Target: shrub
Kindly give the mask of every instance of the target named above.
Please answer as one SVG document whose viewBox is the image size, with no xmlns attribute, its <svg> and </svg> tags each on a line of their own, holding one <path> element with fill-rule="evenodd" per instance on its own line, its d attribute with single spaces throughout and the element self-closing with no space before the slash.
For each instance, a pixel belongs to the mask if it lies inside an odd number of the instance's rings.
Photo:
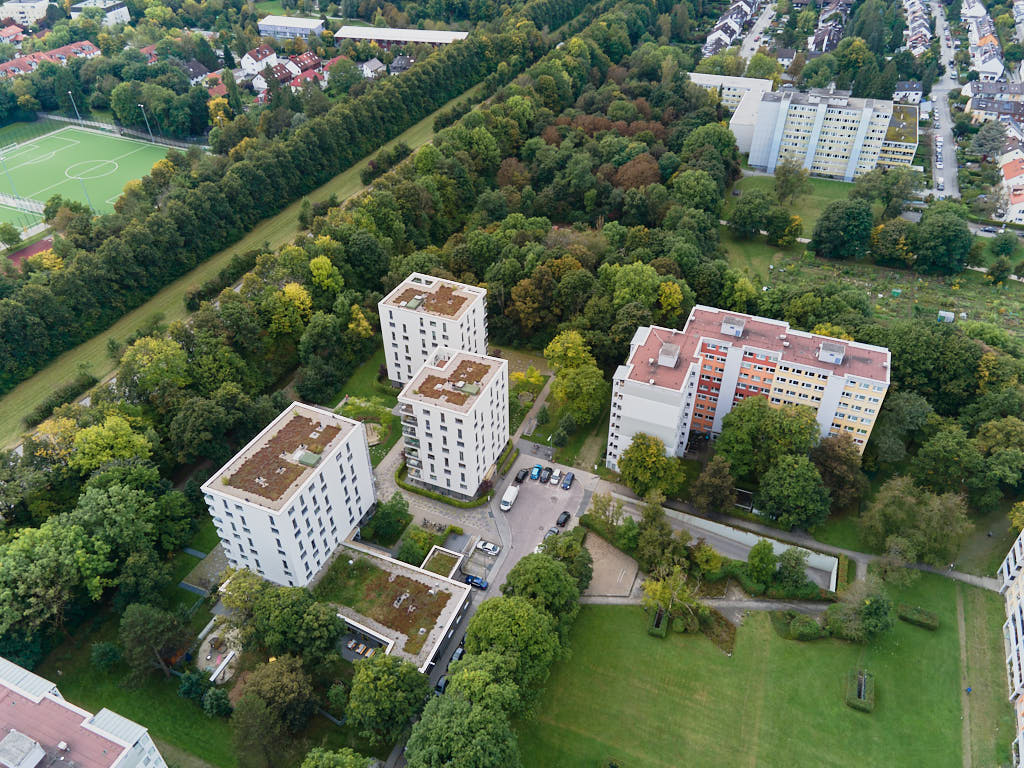
<svg viewBox="0 0 1024 768">
<path fill-rule="evenodd" d="M 90 653 L 90 660 L 92 665 L 103 671 L 108 671 L 121 660 L 121 652 L 119 647 L 115 643 L 107 641 L 92 643 Z"/>
<path fill-rule="evenodd" d="M 34 427 L 49 417 L 54 409 L 60 406 L 73 401 L 98 382 L 97 378 L 85 372 L 80 372 L 72 381 L 56 389 L 26 415 L 23 420 L 27 427 Z"/>
<path fill-rule="evenodd" d="M 560 426 L 551 434 L 551 443 L 557 447 L 562 447 L 567 443 L 568 437 L 565 431 Z"/>
<path fill-rule="evenodd" d="M 744 591 L 753 596 L 758 596 L 765 592 L 765 585 L 756 580 L 751 576 L 748 564 L 734 560 L 725 559 L 719 570 L 704 574 L 704 580 L 713 583 L 732 576 L 740 584 Z"/>
<path fill-rule="evenodd" d="M 567 434 L 575 432 L 578 426 L 572 414 L 566 413 L 559 420 L 558 428 Z"/>
<path fill-rule="evenodd" d="M 333 716 L 339 719 L 344 718 L 347 706 L 349 693 L 348 686 L 343 682 L 340 681 L 332 684 L 327 693 L 328 705 L 328 709 Z"/>
<path fill-rule="evenodd" d="M 224 289 L 234 284 L 244 275 L 255 267 L 257 258 L 262 251 L 256 250 L 251 250 L 244 253 L 233 255 L 227 266 L 222 269 L 215 278 L 210 279 L 197 288 L 191 288 L 184 294 L 184 301 L 186 308 L 190 311 L 198 310 L 202 301 L 213 299 Z"/>
<path fill-rule="evenodd" d="M 188 670 L 181 676 L 178 690 L 178 694 L 184 698 L 189 699 L 198 703 L 202 702 L 207 691 L 210 687 L 210 683 L 207 676 L 195 670 Z"/>
<path fill-rule="evenodd" d="M 649 635 L 662 638 L 666 637 L 669 624 L 671 620 L 665 611 L 658 609 L 649 611 L 648 632 Z"/>
<path fill-rule="evenodd" d="M 866 636 L 858 613 L 855 607 L 845 603 L 838 603 L 829 606 L 826 612 L 825 625 L 829 633 L 835 637 L 855 642 L 862 642 Z"/>
<path fill-rule="evenodd" d="M 700 631 L 700 623 L 697 617 L 691 614 L 687 614 L 682 616 L 678 616 L 672 619 L 672 628 L 674 632 L 681 633 L 694 633 Z"/>
<path fill-rule="evenodd" d="M 827 636 L 827 632 L 821 625 L 817 619 L 811 616 L 800 614 L 796 614 L 790 623 L 789 628 L 790 638 L 801 641 L 808 641 Z"/>
<path fill-rule="evenodd" d="M 900 603 L 897 607 L 897 612 L 898 618 L 910 624 L 928 629 L 933 631 L 938 629 L 940 623 L 937 614 L 917 606 Z"/>
<path fill-rule="evenodd" d="M 216 687 L 211 687 L 204 695 L 202 701 L 202 707 L 207 716 L 212 717 L 227 717 L 231 715 L 233 710 L 227 691 Z"/>
<path fill-rule="evenodd" d="M 873 711 L 875 699 L 875 687 L 873 675 L 865 670 L 853 669 L 848 675 L 846 695 L 846 704 L 853 709 L 869 713 Z"/>
<path fill-rule="evenodd" d="M 547 424 L 550 420 L 550 415 L 546 404 L 539 409 L 537 414 L 536 419 L 538 425 L 543 425 Z"/>
</svg>

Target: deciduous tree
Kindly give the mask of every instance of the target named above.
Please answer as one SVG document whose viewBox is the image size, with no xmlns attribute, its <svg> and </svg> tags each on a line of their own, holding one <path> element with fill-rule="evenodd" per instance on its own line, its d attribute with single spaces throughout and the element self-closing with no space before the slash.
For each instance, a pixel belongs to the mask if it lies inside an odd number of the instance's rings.
<svg viewBox="0 0 1024 768">
<path fill-rule="evenodd" d="M 758 508 L 788 530 L 798 526 L 804 528 L 812 527 L 826 519 L 829 511 L 829 492 L 815 467 L 806 456 L 782 455 L 760 480 L 756 501 Z"/>
<path fill-rule="evenodd" d="M 414 725 L 407 745 L 406 754 L 410 768 L 514 768 L 520 765 L 516 738 L 511 728 L 508 717 L 501 709 L 481 703 L 471 703 L 459 696 L 450 693 L 433 699 L 428 703 L 420 720 Z"/>
<path fill-rule="evenodd" d="M 707 464 L 691 488 L 691 500 L 697 510 L 703 514 L 716 513 L 728 513 L 736 504 L 735 480 L 731 474 L 729 462 L 723 457 L 716 455 Z"/>
<path fill-rule="evenodd" d="M 347 712 L 348 719 L 363 737 L 375 744 L 391 743 L 405 730 L 411 720 L 420 713 L 430 689 L 429 682 L 411 663 L 390 655 L 378 654 L 357 664 L 350 691 Z"/>
</svg>

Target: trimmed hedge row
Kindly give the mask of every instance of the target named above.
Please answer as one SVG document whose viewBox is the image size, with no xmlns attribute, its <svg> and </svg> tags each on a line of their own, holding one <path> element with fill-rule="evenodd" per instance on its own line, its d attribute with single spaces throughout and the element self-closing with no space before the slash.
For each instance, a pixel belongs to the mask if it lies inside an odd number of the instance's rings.
<svg viewBox="0 0 1024 768">
<path fill-rule="evenodd" d="M 873 712 L 875 701 L 875 682 L 872 674 L 864 670 L 853 669 L 848 675 L 845 701 L 848 706 L 856 710 L 868 713 Z M 858 690 L 863 680 L 863 691 Z"/>
<path fill-rule="evenodd" d="M 668 627 L 671 620 L 667 613 L 660 609 L 653 611 L 649 611 L 649 615 L 647 633 L 652 636 L 663 638 L 667 637 Z M 660 616 L 660 624 L 657 622 Z"/>
<path fill-rule="evenodd" d="M 910 624 L 934 631 L 938 629 L 940 622 L 937 614 L 917 606 L 912 606 L 908 604 L 900 603 L 897 607 L 897 612 L 898 618 Z"/>
<path fill-rule="evenodd" d="M 729 577 L 734 578 L 749 595 L 754 596 L 762 595 L 766 590 L 766 586 L 752 579 L 748 574 L 746 564 L 742 561 L 726 559 L 719 570 L 705 575 L 705 581 L 713 583 Z"/>
<path fill-rule="evenodd" d="M 407 491 L 456 507 L 469 509 L 478 507 L 488 502 L 493 497 L 494 491 L 490 490 L 482 496 L 468 502 L 462 501 L 423 489 L 409 483 L 404 479 L 407 475 L 407 468 L 404 461 L 395 472 L 395 481 L 398 486 Z"/>
</svg>

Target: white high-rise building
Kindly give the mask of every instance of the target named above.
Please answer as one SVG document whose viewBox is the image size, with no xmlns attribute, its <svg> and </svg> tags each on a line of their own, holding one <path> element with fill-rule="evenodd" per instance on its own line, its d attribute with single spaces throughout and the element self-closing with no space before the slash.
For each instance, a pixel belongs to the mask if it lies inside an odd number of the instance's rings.
<svg viewBox="0 0 1024 768">
<path fill-rule="evenodd" d="M 509 438 L 509 405 L 508 362 L 502 359 L 447 349 L 438 349 L 399 394 L 398 398 L 405 443 L 406 461 L 410 480 L 435 488 L 454 496 L 468 498 L 475 496 L 482 482 L 491 475 L 494 465 Z"/>
<path fill-rule="evenodd" d="M 436 349 L 445 348 L 487 355 L 486 289 L 446 280 L 419 273 L 413 273 L 379 302 L 378 306 L 389 379 L 397 385 L 409 382 Z"/>
<path fill-rule="evenodd" d="M 1005 597 L 1006 620 L 1003 626 L 1005 661 L 1007 670 L 1009 699 L 1013 703 L 1016 720 L 1016 727 L 1011 749 L 1014 766 L 1020 766 L 1024 747 L 1024 684 L 1024 578 L 1020 577 L 1024 565 L 1024 531 L 1018 537 L 998 570 L 997 576 L 1000 583 L 1000 591 Z"/>
<path fill-rule="evenodd" d="M 323 409 L 294 402 L 201 487 L 231 567 L 245 567 L 282 586 L 306 586 L 336 548 L 361 521 L 375 501 L 375 487 L 364 424 Z"/>
<path fill-rule="evenodd" d="M 889 385 L 890 352 L 885 348 L 794 330 L 782 321 L 702 306 L 694 307 L 682 331 L 654 326 L 638 328 L 632 341 L 628 360 L 614 374 L 606 465 L 618 472 L 618 460 L 638 432 L 651 435 L 663 441 L 668 455 L 683 456 L 692 434 L 712 438 L 721 433 L 723 419 L 741 399 L 763 395 L 771 405 L 803 405 L 814 409 L 822 437 L 847 432 L 862 453 L 870 435 Z"/>
</svg>

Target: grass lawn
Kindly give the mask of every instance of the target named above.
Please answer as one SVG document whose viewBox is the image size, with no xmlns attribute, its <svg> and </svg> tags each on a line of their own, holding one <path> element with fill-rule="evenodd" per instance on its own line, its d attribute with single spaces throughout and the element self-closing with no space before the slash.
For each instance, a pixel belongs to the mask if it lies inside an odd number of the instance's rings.
<svg viewBox="0 0 1024 768">
<path fill-rule="evenodd" d="M 799 197 L 791 207 L 796 214 L 800 215 L 803 221 L 805 236 L 809 236 L 826 206 L 830 203 L 847 197 L 853 188 L 853 184 L 829 179 L 811 178 L 812 191 L 806 195 Z M 770 193 L 774 191 L 774 176 L 745 176 L 734 184 L 733 189 L 743 192 L 758 190 Z M 739 198 L 730 194 L 726 199 L 726 204 L 722 218 L 728 220 L 731 208 Z"/>
<path fill-rule="evenodd" d="M 189 546 L 198 551 L 209 554 L 220 541 L 216 528 L 211 517 L 207 515 L 200 521 L 198 529 Z"/>
<path fill-rule="evenodd" d="M 830 545 L 867 553 L 877 553 L 875 549 L 869 546 L 863 541 L 859 525 L 859 516 L 857 512 L 848 512 L 832 515 L 823 523 L 811 532 L 816 540 Z"/>
<path fill-rule="evenodd" d="M 720 238 L 722 245 L 726 250 L 730 264 L 741 271 L 750 275 L 759 277 L 762 282 L 768 281 L 771 271 L 769 265 L 781 262 L 785 256 L 795 256 L 803 250 L 804 246 L 799 244 L 789 249 L 782 249 L 775 246 L 768 246 L 762 236 L 752 240 L 741 240 L 735 237 L 724 225 L 720 230 Z M 759 287 L 755 281 L 755 288 Z"/>
<path fill-rule="evenodd" d="M 379 347 L 373 356 L 357 367 L 350 378 L 346 381 L 341 390 L 329 404 L 331 408 L 336 408 L 343 398 L 348 395 L 378 401 L 389 409 L 397 405 L 397 390 L 387 384 L 378 384 L 376 379 L 380 366 L 386 363 L 383 347 Z"/>
<path fill-rule="evenodd" d="M 972 692 L 972 749 L 978 757 L 974 765 L 1007 763 L 1012 724 L 1005 693 L 998 626 L 999 596 L 932 576 L 925 576 L 895 597 L 938 612 L 942 624 L 936 633 L 899 622 L 893 631 L 869 647 L 828 639 L 805 644 L 780 638 L 766 613 L 750 614 L 738 632 L 732 658 L 725 655 L 705 637 L 670 634 L 665 640 L 647 636 L 644 612 L 639 607 L 584 606 L 571 634 L 571 656 L 556 665 L 534 719 L 517 723 L 523 764 L 589 768 L 615 760 L 632 768 L 674 766 L 841 766 L 923 765 L 961 768 L 962 762 L 959 650 L 955 590 L 962 587 L 969 606 L 967 635 L 977 649 L 968 655 Z M 855 665 L 867 667 L 876 677 L 876 710 L 871 714 L 857 713 L 844 705 L 844 677 Z"/>
<path fill-rule="evenodd" d="M 445 577 L 449 575 L 457 562 L 457 558 L 453 555 L 443 552 L 435 550 L 434 554 L 424 563 L 422 567 L 427 570 Z"/>
<path fill-rule="evenodd" d="M 178 681 L 174 678 L 167 680 L 157 672 L 150 676 L 138 688 L 124 685 L 125 668 L 118 667 L 109 672 L 100 671 L 90 664 L 89 656 L 91 643 L 106 640 L 116 641 L 117 617 L 104 613 L 104 622 L 93 628 L 83 628 L 74 638 L 58 647 L 35 672 L 55 682 L 66 699 L 93 712 L 106 707 L 147 727 L 154 738 L 171 744 L 218 768 L 234 768 L 237 764 L 231 739 L 230 727 L 226 719 L 207 717 L 198 706 L 177 695 Z"/>
<path fill-rule="evenodd" d="M 186 291 L 217 275 L 234 254 L 257 248 L 273 249 L 291 241 L 295 237 L 301 198 L 275 216 L 265 219 L 234 245 L 216 254 L 159 292 L 147 302 L 124 316 L 112 326 L 91 339 L 64 353 L 39 372 L 0 399 L 0 446 L 11 447 L 16 444 L 23 428 L 22 417 L 45 399 L 52 391 L 74 379 L 83 364 L 95 376 L 102 379 L 116 368 L 107 353 L 107 339 L 112 338 L 124 340 L 149 323 L 155 315 L 161 315 L 166 323 L 183 319 L 188 313 L 182 301 Z M 375 152 L 304 197 L 313 202 L 323 201 L 333 194 L 341 201 L 365 189 L 359 175 Z M 404 142 L 414 149 L 432 139 L 435 111 L 384 146 L 389 148 L 399 142 Z M 456 97 L 438 110 L 477 94 L 482 88 L 482 83 Z"/>
</svg>

